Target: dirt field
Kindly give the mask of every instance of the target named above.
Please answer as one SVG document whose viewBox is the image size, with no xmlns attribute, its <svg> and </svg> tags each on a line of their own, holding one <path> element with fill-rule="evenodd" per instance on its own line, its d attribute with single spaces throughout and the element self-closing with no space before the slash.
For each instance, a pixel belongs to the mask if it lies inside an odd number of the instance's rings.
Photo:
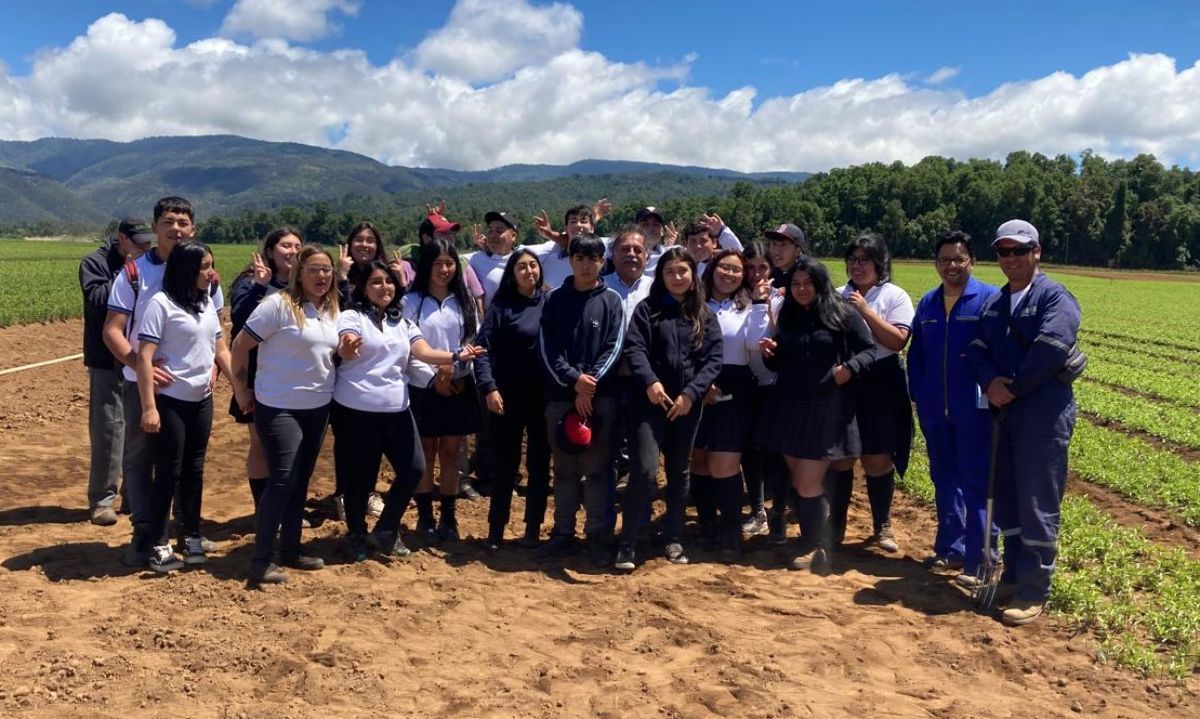
<svg viewBox="0 0 1200 719">
<path fill-rule="evenodd" d="M 86 373 L 74 362 L 0 377 L 0 690 L 0 717 L 266 717 L 452 716 L 475 717 L 851 717 L 1179 717 L 1200 715 L 1199 685 L 1146 680 L 1096 662 L 1094 645 L 1050 619 L 1016 631 L 968 611 L 962 595 L 918 564 L 934 528 L 925 511 L 898 497 L 897 525 L 907 557 L 885 558 L 859 550 L 842 553 L 828 578 L 785 571 L 760 547 L 735 567 L 700 561 L 680 568 L 655 558 L 630 576 L 593 572 L 582 561 L 538 567 L 522 549 L 489 556 L 471 537 L 452 550 L 417 551 L 408 562 L 339 564 L 260 592 L 244 589 L 251 525 L 242 462 L 245 434 L 223 414 L 229 388 L 221 387 L 206 480 L 206 534 L 222 546 L 206 567 L 162 577 L 125 569 L 118 562 L 129 524 L 103 529 L 86 522 Z M 82 328 L 75 322 L 0 330 L 0 369 L 77 352 Z M 339 525 L 328 521 L 307 533 L 315 552 L 336 563 Z M 487 507 L 476 503 L 462 509 L 465 535 L 480 536 Z M 316 472 L 313 496 L 328 494 L 332 481 L 328 453 Z M 862 535 L 868 511 L 856 505 L 850 539 Z"/>
</svg>

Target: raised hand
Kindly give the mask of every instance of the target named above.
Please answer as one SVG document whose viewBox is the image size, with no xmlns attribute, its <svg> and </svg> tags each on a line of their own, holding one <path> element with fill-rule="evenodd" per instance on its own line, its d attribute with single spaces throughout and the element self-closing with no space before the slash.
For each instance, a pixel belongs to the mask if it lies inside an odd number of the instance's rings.
<svg viewBox="0 0 1200 719">
<path fill-rule="evenodd" d="M 273 273 L 270 267 L 260 253 L 256 252 L 252 254 L 251 264 L 254 281 L 260 285 L 267 286 L 272 278 Z"/>
<path fill-rule="evenodd" d="M 481 250 L 486 250 L 487 244 L 487 235 L 480 232 L 479 227 L 477 223 L 473 223 L 471 227 L 471 235 L 477 248 Z"/>
<path fill-rule="evenodd" d="M 662 245 L 665 247 L 669 247 L 677 244 L 679 232 L 673 220 L 665 225 L 662 240 Z"/>
<path fill-rule="evenodd" d="M 442 198 L 437 205 L 426 204 L 427 214 L 436 214 L 444 216 L 446 208 L 446 201 Z"/>
<path fill-rule="evenodd" d="M 404 290 L 406 278 L 404 270 L 404 264 L 398 249 L 393 249 L 389 255 L 388 267 L 395 275 L 400 284 L 397 290 Z"/>
<path fill-rule="evenodd" d="M 343 281 L 347 279 L 350 270 L 353 265 L 353 259 L 349 252 L 348 245 L 344 244 L 339 244 L 338 264 L 337 273 L 337 277 L 339 281 Z"/>
<path fill-rule="evenodd" d="M 772 290 L 771 283 L 771 278 L 768 276 L 764 276 L 755 283 L 752 289 L 752 300 L 765 300 L 769 299 Z"/>
<path fill-rule="evenodd" d="M 597 224 L 606 216 L 611 212 L 612 204 L 606 196 L 596 201 L 592 207 L 593 215 L 593 225 Z"/>
<path fill-rule="evenodd" d="M 706 227 L 715 239 L 724 229 L 726 225 L 720 216 L 715 213 L 711 214 L 702 214 L 700 218 L 700 223 Z"/>
<path fill-rule="evenodd" d="M 558 232 L 553 230 L 550 219 L 546 211 L 542 210 L 535 216 L 533 220 L 536 232 L 545 239 L 552 241 L 558 240 L 560 235 Z"/>
</svg>

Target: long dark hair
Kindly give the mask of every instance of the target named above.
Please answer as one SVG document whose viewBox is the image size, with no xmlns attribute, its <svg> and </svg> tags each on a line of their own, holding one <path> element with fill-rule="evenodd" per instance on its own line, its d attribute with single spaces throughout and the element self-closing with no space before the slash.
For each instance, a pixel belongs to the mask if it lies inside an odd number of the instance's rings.
<svg viewBox="0 0 1200 719">
<path fill-rule="evenodd" d="M 291 226 L 280 226 L 268 233 L 263 240 L 260 254 L 268 264 L 273 276 L 277 272 L 273 255 L 274 249 L 281 240 L 288 236 L 295 236 L 303 247 L 304 237 L 300 230 Z M 234 285 L 243 279 L 254 275 L 253 263 L 248 263 L 233 280 Z"/>
<path fill-rule="evenodd" d="M 841 332 L 847 329 L 851 309 L 847 301 L 836 293 L 828 271 L 822 263 L 808 256 L 801 256 L 786 277 L 784 288 L 783 303 L 779 313 L 778 326 L 782 329 L 787 330 L 796 327 L 805 311 L 814 313 L 821 324 L 827 329 Z M 807 310 L 794 299 L 791 290 L 792 280 L 797 272 L 806 272 L 814 286 L 815 298 L 811 309 Z"/>
<path fill-rule="evenodd" d="M 366 288 L 370 277 L 376 270 L 385 272 L 391 279 L 395 288 L 394 296 L 391 302 L 384 310 L 382 314 L 391 319 L 395 319 L 400 316 L 400 308 L 404 293 L 400 279 L 387 263 L 380 260 L 372 260 L 361 273 L 361 281 L 352 287 L 351 296 L 351 307 L 371 317 L 378 319 L 378 311 L 366 296 Z"/>
<path fill-rule="evenodd" d="M 205 255 L 212 256 L 210 249 L 201 242 L 192 240 L 179 243 L 174 247 L 169 255 L 164 272 L 162 288 L 164 293 L 176 304 L 193 315 L 197 315 L 202 311 L 209 300 L 209 290 L 197 288 L 197 280 Z"/>
<path fill-rule="evenodd" d="M 697 274 L 697 266 L 695 261 L 682 246 L 672 246 L 662 253 L 655 269 L 654 279 L 647 298 L 652 316 L 659 314 L 667 304 L 668 297 L 674 302 L 665 284 L 664 275 L 666 266 L 671 262 L 680 261 L 684 262 L 690 267 L 692 275 L 692 286 L 680 304 L 681 314 L 692 324 L 692 349 L 699 349 L 702 344 L 705 333 L 705 325 L 710 312 L 705 303 L 705 292 Z"/>
<path fill-rule="evenodd" d="M 702 279 L 706 297 L 713 298 L 716 267 L 721 260 L 730 257 L 736 257 L 742 265 L 743 270 L 742 281 L 731 297 L 737 310 L 742 311 L 750 302 L 750 286 L 746 258 L 743 253 L 735 249 L 722 249 L 711 257 L 706 266 L 705 272 Z"/>
<path fill-rule="evenodd" d="M 507 261 L 505 268 L 493 301 L 502 299 L 506 300 L 515 298 L 520 294 L 515 277 L 515 266 L 525 256 L 532 257 L 538 265 L 539 271 L 538 280 L 534 289 L 534 296 L 541 294 L 544 290 L 543 268 L 537 255 L 529 249 L 522 247 L 514 250 Z"/>
<path fill-rule="evenodd" d="M 434 239 L 423 246 L 417 266 L 411 292 L 419 295 L 421 303 L 429 294 L 429 288 L 434 262 L 443 255 L 449 256 L 454 261 L 456 270 L 449 283 L 450 294 L 458 301 L 463 317 L 463 331 L 461 340 L 464 344 L 474 337 L 477 330 L 477 314 L 475 300 L 469 294 L 463 276 L 463 266 L 453 242 L 443 239 Z M 417 313 L 418 319 L 420 314 L 419 309 Z"/>
<path fill-rule="evenodd" d="M 867 232 L 859 235 L 849 241 L 844 251 L 844 259 L 849 260 L 855 250 L 861 248 L 870 259 L 875 267 L 878 277 L 878 284 L 890 282 L 891 278 L 891 259 L 890 252 L 885 241 L 881 235 Z"/>
<path fill-rule="evenodd" d="M 360 265 L 356 262 L 352 262 L 347 279 L 350 284 L 355 287 L 366 279 L 370 272 L 368 267 L 372 261 L 387 261 L 383 238 L 377 227 L 369 221 L 363 221 L 354 226 L 347 235 L 345 243 L 347 252 L 350 252 L 350 244 L 359 233 L 365 230 L 372 234 L 376 243 L 375 255 L 364 265 Z"/>
</svg>

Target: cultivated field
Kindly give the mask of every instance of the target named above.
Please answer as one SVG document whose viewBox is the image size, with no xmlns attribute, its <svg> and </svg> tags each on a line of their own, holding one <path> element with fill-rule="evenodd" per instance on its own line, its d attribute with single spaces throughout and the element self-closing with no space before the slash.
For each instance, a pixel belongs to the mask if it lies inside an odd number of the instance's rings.
<svg viewBox="0 0 1200 719">
<path fill-rule="evenodd" d="M 1200 711 L 1200 443 L 1194 371 L 1200 352 L 1200 286 L 1185 277 L 1049 270 L 1079 297 L 1085 312 L 1083 343 L 1092 360 L 1086 377 L 1077 387 L 1080 408 L 1051 619 L 1016 631 L 971 611 L 946 577 L 928 573 L 918 563 L 932 540 L 931 487 L 920 450 L 898 500 L 897 523 L 904 554 L 896 559 L 856 547 L 870 524 L 861 486 L 854 505 L 848 550 L 838 554 L 830 577 L 785 572 L 757 541 L 744 562 L 727 567 L 702 554 L 687 568 L 653 560 L 630 577 L 592 572 L 581 561 L 540 567 L 519 549 L 489 556 L 472 538 L 453 548 L 419 551 L 408 562 L 340 564 L 335 547 L 342 530 L 337 521 L 320 522 L 306 537 L 334 566 L 260 593 L 243 590 L 251 528 L 242 462 L 245 434 L 224 415 L 229 388 L 220 386 L 205 492 L 206 532 L 222 546 L 207 568 L 158 579 L 121 568 L 117 560 L 129 527 L 99 528 L 86 523 L 86 375 L 77 362 L 0 376 L 0 468 L 0 582 L 0 715 L 21 717 L 456 716 L 934 716 L 1191 717 Z M 0 242 L 0 324 L 22 325 L 0 329 L 0 369 L 79 352 L 79 320 L 28 326 L 47 319 L 79 316 L 76 266 L 87 245 Z M 936 282 L 930 265 L 899 264 L 895 280 L 917 297 Z M 240 269 L 251 247 L 215 247 L 226 282 Z M 482 537 L 487 508 L 472 504 L 463 509 L 465 535 Z M 327 450 L 314 479 L 313 497 L 330 492 L 332 471 Z M 984 281 L 1000 282 L 995 266 L 977 272 Z"/>
</svg>

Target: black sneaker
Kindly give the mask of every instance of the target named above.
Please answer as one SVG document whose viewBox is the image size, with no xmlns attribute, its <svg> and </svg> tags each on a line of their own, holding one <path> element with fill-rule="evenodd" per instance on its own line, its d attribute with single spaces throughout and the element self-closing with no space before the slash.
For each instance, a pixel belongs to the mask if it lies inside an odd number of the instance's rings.
<svg viewBox="0 0 1200 719">
<path fill-rule="evenodd" d="M 719 557 L 722 562 L 729 563 L 739 561 L 743 556 L 743 545 L 740 531 L 737 536 L 726 536 L 722 541 Z"/>
<path fill-rule="evenodd" d="M 251 585 L 256 586 L 264 584 L 283 584 L 287 582 L 287 575 L 276 564 L 272 563 L 267 565 L 252 567 L 249 579 Z"/>
<path fill-rule="evenodd" d="M 410 555 L 411 551 L 403 542 L 398 532 L 378 531 L 368 534 L 368 540 L 382 555 L 392 557 L 406 557 Z"/>
<path fill-rule="evenodd" d="M 458 524 L 455 517 L 447 517 L 444 513 L 437 528 L 437 532 L 441 541 L 451 543 L 459 541 L 460 537 Z"/>
<path fill-rule="evenodd" d="M 770 529 L 766 509 L 759 509 L 757 512 L 753 513 L 747 521 L 741 527 L 743 533 L 752 536 L 767 535 Z"/>
<path fill-rule="evenodd" d="M 184 564 L 176 555 L 170 545 L 160 545 L 154 547 L 148 560 L 148 567 L 153 571 L 160 573 L 167 573 L 176 571 L 183 568 Z"/>
<path fill-rule="evenodd" d="M 431 546 L 439 544 L 442 538 L 438 531 L 436 524 L 432 519 L 425 519 L 419 518 L 416 527 L 416 534 L 426 545 Z"/>
<path fill-rule="evenodd" d="M 589 559 L 594 566 L 599 567 L 607 567 L 612 561 L 612 556 L 604 536 L 600 534 L 592 534 L 587 537 L 587 551 Z"/>
<path fill-rule="evenodd" d="M 460 486 L 458 496 L 469 501 L 480 501 L 484 498 L 474 487 L 470 482 L 465 480 L 460 483 Z"/>
<path fill-rule="evenodd" d="M 491 551 L 498 551 L 503 547 L 504 539 L 504 527 L 491 527 L 484 543 L 485 548 Z"/>
<path fill-rule="evenodd" d="M 345 550 L 347 555 L 352 562 L 360 562 L 365 561 L 368 557 L 369 547 L 365 536 L 361 535 L 353 534 L 346 536 L 345 543 Z"/>
<path fill-rule="evenodd" d="M 767 544 L 774 546 L 780 546 L 785 545 L 787 541 L 786 526 L 786 515 L 781 512 L 771 512 L 768 518 L 769 530 Z"/>
<path fill-rule="evenodd" d="M 575 554 L 578 549 L 573 536 L 555 534 L 544 544 L 539 547 L 534 554 L 536 560 L 547 560 L 571 556 Z"/>
<path fill-rule="evenodd" d="M 128 545 L 121 558 L 121 562 L 123 566 L 134 568 L 143 568 L 147 567 L 150 557 L 150 553 L 146 550 L 140 549 L 134 542 Z"/>
<path fill-rule="evenodd" d="M 689 560 L 682 545 L 678 542 L 672 542 L 667 544 L 664 551 L 664 555 L 669 562 L 675 564 L 688 564 Z"/>
<path fill-rule="evenodd" d="M 527 525 L 525 533 L 518 543 L 521 548 L 530 549 L 536 549 L 540 544 L 540 527 L 533 525 Z"/>
<path fill-rule="evenodd" d="M 281 564 L 286 567 L 303 571 L 316 571 L 324 568 L 324 562 L 322 558 L 302 555 L 297 556 L 284 559 L 281 560 Z"/>
<path fill-rule="evenodd" d="M 636 554 L 634 545 L 630 543 L 621 543 L 618 548 L 614 565 L 615 568 L 622 571 L 633 571 L 636 567 Z"/>
</svg>

